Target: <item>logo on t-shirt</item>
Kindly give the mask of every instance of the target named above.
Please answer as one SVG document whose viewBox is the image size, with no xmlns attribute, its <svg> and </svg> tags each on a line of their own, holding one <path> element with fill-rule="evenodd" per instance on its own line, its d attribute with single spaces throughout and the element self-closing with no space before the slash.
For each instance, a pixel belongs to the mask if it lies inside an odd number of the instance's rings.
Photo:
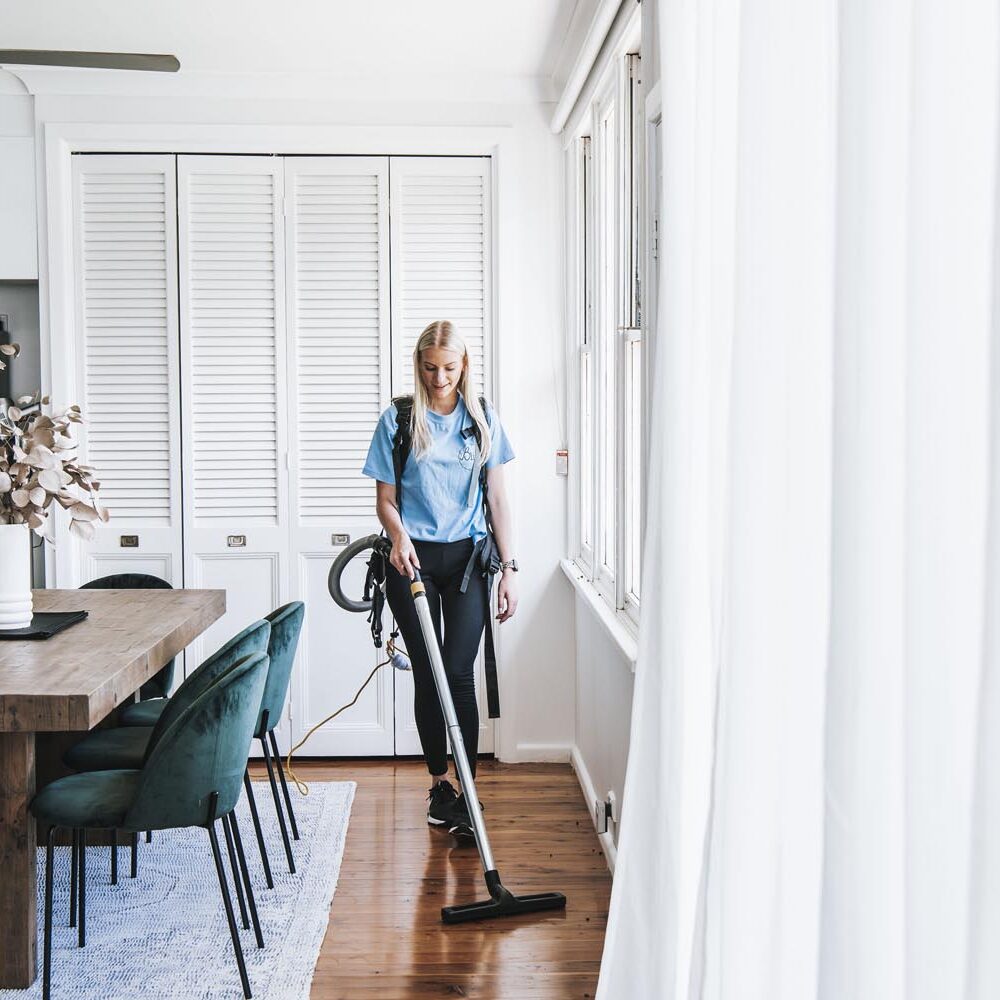
<svg viewBox="0 0 1000 1000">
<path fill-rule="evenodd" d="M 473 469 L 475 460 L 475 447 L 469 444 L 465 444 L 459 449 L 458 456 L 458 460 L 462 468 L 468 471 Z"/>
</svg>

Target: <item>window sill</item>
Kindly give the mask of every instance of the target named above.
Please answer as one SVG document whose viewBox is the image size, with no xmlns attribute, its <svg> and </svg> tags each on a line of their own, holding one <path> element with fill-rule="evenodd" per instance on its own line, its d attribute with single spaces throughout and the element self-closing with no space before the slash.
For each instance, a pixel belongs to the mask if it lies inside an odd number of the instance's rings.
<svg viewBox="0 0 1000 1000">
<path fill-rule="evenodd" d="M 560 564 L 564 574 L 572 584 L 583 601 L 587 603 L 604 629 L 629 663 L 630 669 L 634 674 L 638 653 L 638 643 L 631 622 L 626 623 L 624 614 L 616 611 L 607 604 L 591 581 L 584 575 L 576 564 L 570 559 L 561 559 Z"/>
</svg>

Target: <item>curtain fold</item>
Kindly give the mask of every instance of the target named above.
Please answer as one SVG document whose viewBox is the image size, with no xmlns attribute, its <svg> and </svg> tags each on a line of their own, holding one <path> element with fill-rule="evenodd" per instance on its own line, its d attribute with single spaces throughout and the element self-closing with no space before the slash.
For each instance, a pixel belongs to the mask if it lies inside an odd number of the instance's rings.
<svg viewBox="0 0 1000 1000">
<path fill-rule="evenodd" d="M 651 449 L 640 649 L 618 859 L 598 997 L 686 1000 L 943 1000 L 1000 997 L 1000 778 L 1000 686 L 996 674 L 1000 594 L 1000 426 L 998 326 L 998 135 L 1000 44 L 996 3 L 944 5 L 928 0 L 661 0 L 658 18 L 663 79 L 663 223 Z"/>
</svg>

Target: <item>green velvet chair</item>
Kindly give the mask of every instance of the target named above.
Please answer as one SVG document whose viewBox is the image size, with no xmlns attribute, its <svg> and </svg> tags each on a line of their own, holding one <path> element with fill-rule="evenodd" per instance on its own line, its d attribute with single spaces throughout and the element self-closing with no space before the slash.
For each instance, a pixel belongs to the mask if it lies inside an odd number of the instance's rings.
<svg viewBox="0 0 1000 1000">
<path fill-rule="evenodd" d="M 270 664 L 268 677 L 255 736 L 260 741 L 290 873 L 295 873 L 295 865 L 288 833 L 288 822 L 295 840 L 300 839 L 280 753 L 274 731 L 283 714 L 305 611 L 304 603 L 296 601 L 280 607 L 265 617 L 271 627 L 268 649 Z M 251 783 L 247 779 L 246 788 L 268 886 L 273 884 L 265 845 L 259 821 Z M 288 815 L 287 824 L 275 777 L 277 770 Z"/>
<path fill-rule="evenodd" d="M 119 573 L 105 576 L 83 584 L 80 589 L 172 589 L 171 584 L 161 578 L 152 575 L 135 573 Z M 172 658 L 156 675 L 141 686 L 139 693 L 140 702 L 149 699 L 161 700 L 168 697 L 173 682 L 175 670 L 175 663 Z"/>
<path fill-rule="evenodd" d="M 152 725 L 109 728 L 92 731 L 65 753 L 63 762 L 75 771 L 88 772 L 118 769 L 137 769 L 142 768 L 158 742 L 185 709 L 206 691 L 213 683 L 237 661 L 252 653 L 267 651 L 271 628 L 270 623 L 262 619 L 247 627 L 227 642 L 208 658 L 185 679 L 171 698 L 137 703 L 135 707 L 142 705 L 157 705 L 156 720 Z M 111 876 L 112 884 L 117 884 L 117 835 L 112 831 Z M 131 877 L 136 877 L 138 834 L 132 833 Z M 80 855 L 82 848 L 74 834 L 73 867 L 83 863 Z M 73 921 L 75 897 L 71 897 L 71 925 Z"/>
<path fill-rule="evenodd" d="M 280 753 L 274 731 L 283 714 L 306 606 L 297 600 L 278 608 L 263 619 L 271 626 L 267 650 L 270 660 L 268 680 L 255 737 L 260 740 L 290 873 L 296 872 L 288 831 L 290 822 L 293 839 L 300 840 Z M 81 748 L 72 758 L 67 754 L 66 762 L 75 769 L 88 769 L 135 766 L 144 745 L 140 738 L 131 736 L 122 730 L 107 730 L 108 735 L 94 734 L 77 746 Z M 140 728 L 152 726 L 164 710 L 164 702 L 141 702 L 127 707 L 120 717 L 121 726 Z M 273 889 L 273 879 L 252 784 L 247 772 L 244 781 L 267 887 Z M 276 769 L 288 813 L 287 823 L 277 787 Z M 131 748 L 132 757 L 126 757 L 124 747 Z"/>
<path fill-rule="evenodd" d="M 29 807 L 38 821 L 48 826 L 46 845 L 43 968 L 43 1000 L 51 997 L 52 912 L 54 839 L 59 828 L 81 830 L 108 828 L 132 831 L 203 827 L 207 831 L 245 998 L 252 996 L 215 824 L 222 821 L 244 926 L 249 927 L 245 912 L 248 903 L 258 947 L 264 946 L 251 883 L 234 811 L 260 711 L 268 670 L 267 653 L 255 652 L 237 661 L 178 715 L 152 748 L 141 769 L 116 769 L 77 774 L 56 780 L 41 790 Z M 85 857 L 81 854 L 79 945 L 85 944 Z"/>
</svg>

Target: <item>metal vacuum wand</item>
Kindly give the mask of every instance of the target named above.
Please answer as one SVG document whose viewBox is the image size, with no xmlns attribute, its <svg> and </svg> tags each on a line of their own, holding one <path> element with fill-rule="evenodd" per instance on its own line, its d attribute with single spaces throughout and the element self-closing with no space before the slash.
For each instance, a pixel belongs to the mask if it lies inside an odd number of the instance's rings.
<svg viewBox="0 0 1000 1000">
<path fill-rule="evenodd" d="M 503 886 L 495 866 L 471 769 L 453 702 L 431 613 L 419 571 L 415 570 L 410 586 L 446 724 L 449 741 L 461 784 L 491 900 L 442 908 L 442 919 L 446 924 L 494 917 L 565 908 L 567 899 L 562 893 L 554 892 L 515 896 Z"/>
</svg>

